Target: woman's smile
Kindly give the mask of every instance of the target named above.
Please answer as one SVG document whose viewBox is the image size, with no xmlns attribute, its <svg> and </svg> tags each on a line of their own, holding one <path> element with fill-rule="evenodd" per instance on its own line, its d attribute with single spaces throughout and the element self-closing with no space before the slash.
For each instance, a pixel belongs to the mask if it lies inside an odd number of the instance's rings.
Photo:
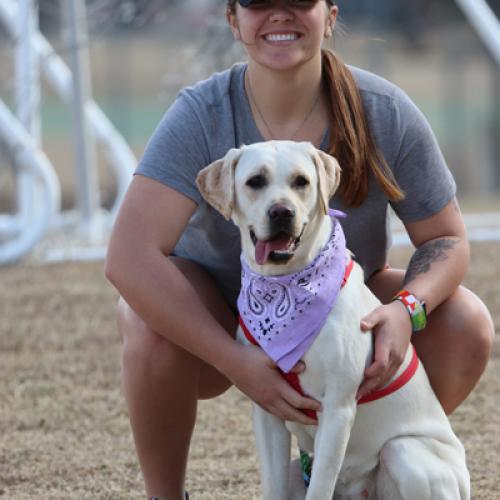
<svg viewBox="0 0 500 500">
<path fill-rule="evenodd" d="M 297 40 L 303 37 L 303 35 L 297 32 L 275 32 L 273 33 L 268 33 L 263 35 L 262 38 L 267 42 L 273 43 L 292 42 Z"/>
</svg>

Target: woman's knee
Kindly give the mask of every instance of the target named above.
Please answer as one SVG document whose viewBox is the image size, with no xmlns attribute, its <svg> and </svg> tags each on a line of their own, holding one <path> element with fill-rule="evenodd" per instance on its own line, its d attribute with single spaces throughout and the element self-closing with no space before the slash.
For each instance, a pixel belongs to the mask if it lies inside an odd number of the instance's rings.
<svg viewBox="0 0 500 500">
<path fill-rule="evenodd" d="M 415 344 L 424 343 L 427 339 L 431 350 L 439 344 L 445 345 L 447 350 L 453 350 L 456 356 L 463 358 L 465 368 L 467 359 L 472 364 L 484 367 L 490 355 L 494 337 L 494 328 L 491 316 L 487 308 L 478 296 L 466 288 L 461 286 L 452 296 L 429 315 L 428 329 L 415 337 Z"/>
<path fill-rule="evenodd" d="M 425 330 L 414 335 L 412 341 L 427 372 L 432 386 L 446 413 L 450 414 L 463 402 L 476 385 L 485 369 L 490 355 L 493 341 L 493 324 L 487 308 L 475 294 L 461 286 L 452 296 L 432 312 L 429 316 L 427 326 Z"/>
<path fill-rule="evenodd" d="M 493 344 L 495 332 L 493 321 L 491 316 L 486 306 L 478 296 L 464 287 L 460 287 L 459 291 L 462 296 L 461 308 L 462 312 L 459 319 L 455 323 L 458 327 L 461 333 L 461 338 L 467 340 L 464 347 L 467 351 L 473 353 L 478 357 L 485 361 L 489 358 Z"/>
<path fill-rule="evenodd" d="M 155 344 L 160 341 L 160 336 L 151 330 L 138 314 L 134 311 L 124 299 L 120 297 L 118 302 L 117 311 L 117 323 L 118 331 L 123 341 L 125 346 L 135 345 L 142 346 L 147 350 L 155 347 Z"/>
<path fill-rule="evenodd" d="M 125 371 L 138 370 L 142 373 L 147 372 L 151 373 L 168 371 L 177 365 L 182 364 L 186 369 L 186 365 L 195 364 L 200 361 L 189 353 L 150 329 L 140 316 L 128 305 L 124 299 L 120 297 L 118 305 L 117 318 L 118 330 L 123 340 L 122 364 Z"/>
<path fill-rule="evenodd" d="M 176 386 L 193 384 L 198 387 L 192 392 L 200 399 L 210 399 L 223 393 L 231 386 L 231 382 L 214 368 L 151 330 L 146 324 L 130 307 L 121 297 L 118 307 L 118 318 L 119 330 L 123 339 L 122 366 L 125 378 L 132 379 L 149 380 L 148 387 L 152 387 L 152 381 L 163 381 L 163 388 L 172 380 Z M 179 384 L 179 377 L 183 382 Z"/>
</svg>

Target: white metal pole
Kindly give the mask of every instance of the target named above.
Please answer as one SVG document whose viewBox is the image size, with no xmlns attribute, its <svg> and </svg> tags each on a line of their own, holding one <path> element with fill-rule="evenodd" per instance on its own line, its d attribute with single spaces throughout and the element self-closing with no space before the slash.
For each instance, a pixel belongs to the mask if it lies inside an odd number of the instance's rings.
<svg viewBox="0 0 500 500">
<path fill-rule="evenodd" d="M 76 158 L 77 195 L 79 207 L 81 228 L 86 234 L 91 239 L 100 237 L 96 216 L 100 208 L 95 141 L 95 136 L 85 117 L 85 109 L 91 98 L 90 68 L 89 64 L 85 6 L 84 0 L 69 0 L 65 1 L 67 20 L 66 40 L 68 44 L 70 57 L 70 65 L 73 76 L 73 93 L 72 106 L 73 128 Z"/>
<path fill-rule="evenodd" d="M 38 29 L 38 2 L 35 0 L 21 0 L 20 4 L 19 21 L 19 37 L 17 41 L 16 56 L 16 115 L 25 128 L 32 136 L 36 144 L 40 145 L 41 139 L 40 114 L 40 78 L 37 52 L 33 47 L 33 38 Z"/>
<path fill-rule="evenodd" d="M 31 136 L 35 145 L 40 147 L 41 139 L 40 114 L 40 78 L 37 52 L 33 48 L 33 38 L 38 29 L 38 0 L 20 0 L 18 26 L 18 36 L 16 41 L 15 56 L 15 106 L 17 118 Z M 16 171 L 17 209 L 17 216 L 20 229 L 29 224 L 40 201 L 32 172 L 21 169 Z"/>
<path fill-rule="evenodd" d="M 460 7 L 490 53 L 498 66 L 500 66 L 500 22 L 491 8 L 485 0 L 455 0 Z"/>
<path fill-rule="evenodd" d="M 7 235 L 6 241 L 0 241 L 0 265 L 15 262 L 33 249 L 34 246 L 44 235 L 60 209 L 60 188 L 58 179 L 50 162 L 43 152 L 34 142 L 33 138 L 0 99 L 0 143 L 6 147 L 18 170 L 29 172 L 34 189 L 40 198 L 39 210 L 35 211 L 30 219 L 21 226 L 16 218 L 0 216 L 0 236 Z"/>
<path fill-rule="evenodd" d="M 103 146 L 108 163 L 113 169 L 117 185 L 117 196 L 110 211 L 113 218 L 116 213 L 127 189 L 137 162 L 132 151 L 124 139 L 109 120 L 100 107 L 94 101 L 90 101 L 86 108 L 86 116 L 98 139 Z M 37 32 L 33 40 L 34 48 L 39 55 L 41 68 L 43 75 L 54 92 L 66 103 L 70 103 L 73 77 L 66 64 L 42 34 Z M 19 37 L 17 20 L 20 14 L 17 0 L 0 0 L 0 22 L 13 40 Z"/>
</svg>

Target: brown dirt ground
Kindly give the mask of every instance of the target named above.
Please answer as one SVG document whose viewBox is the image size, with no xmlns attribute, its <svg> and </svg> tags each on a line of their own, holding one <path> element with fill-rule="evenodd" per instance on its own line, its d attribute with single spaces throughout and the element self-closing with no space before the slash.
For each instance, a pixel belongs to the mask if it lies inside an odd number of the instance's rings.
<svg viewBox="0 0 500 500">
<path fill-rule="evenodd" d="M 114 309 L 117 294 L 103 279 L 101 263 L 66 263 L 55 265 L 19 265 L 1 269 L 0 310 L 0 497 L 12 499 L 44 498 L 103 499 L 141 498 L 143 490 L 120 386 L 120 342 L 115 332 Z M 236 389 L 215 400 L 201 403 L 190 459 L 187 485 L 194 499 L 254 499 L 259 495 L 257 466 L 250 423 L 250 403 Z M 500 455 L 500 414 L 497 407 L 500 402 L 500 342 L 498 336 L 500 321 L 500 244 L 473 244 L 472 265 L 466 284 L 483 298 L 492 312 L 497 326 L 497 338 L 490 363 L 478 387 L 468 399 L 451 417 L 454 429 L 465 445 L 472 478 L 474 499 L 499 499 Z M 408 257 L 408 250 L 399 250 L 393 254 L 393 263 L 400 266 Z"/>
</svg>

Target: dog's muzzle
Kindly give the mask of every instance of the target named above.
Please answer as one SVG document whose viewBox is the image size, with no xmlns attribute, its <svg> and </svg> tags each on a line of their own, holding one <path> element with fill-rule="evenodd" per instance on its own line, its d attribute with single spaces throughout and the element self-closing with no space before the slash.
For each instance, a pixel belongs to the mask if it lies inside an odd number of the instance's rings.
<svg viewBox="0 0 500 500">
<path fill-rule="evenodd" d="M 300 243 L 300 239 L 303 233 L 305 225 L 298 236 L 294 236 L 295 210 L 284 204 L 274 204 L 269 209 L 267 213 L 269 219 L 270 237 L 264 240 L 259 240 L 254 231 L 250 228 L 250 236 L 255 247 L 255 259 L 258 264 L 262 265 L 269 261 L 276 264 L 288 262 L 292 258 L 295 251 Z"/>
</svg>

